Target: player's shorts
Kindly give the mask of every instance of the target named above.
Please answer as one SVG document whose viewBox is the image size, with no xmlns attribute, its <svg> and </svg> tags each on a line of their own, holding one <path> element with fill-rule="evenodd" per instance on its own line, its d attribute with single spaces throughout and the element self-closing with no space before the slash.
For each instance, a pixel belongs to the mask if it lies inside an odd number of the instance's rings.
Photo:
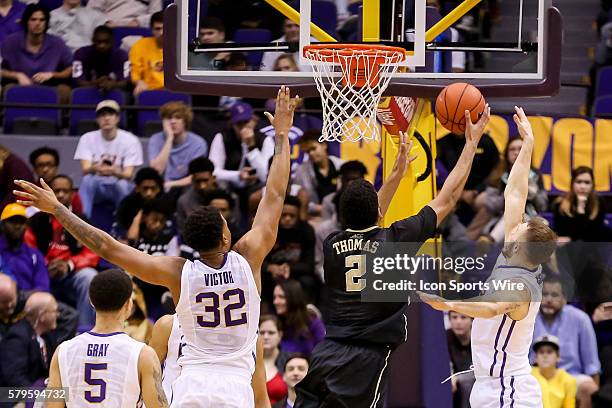
<svg viewBox="0 0 612 408">
<path fill-rule="evenodd" d="M 297 400 L 294 408 L 312 408 L 316 407 L 341 408 L 382 407 L 383 401 L 383 392 L 386 387 L 386 381 L 391 348 L 383 345 L 377 346 L 352 345 L 325 339 L 314 348 L 312 355 L 309 370 L 305 378 L 296 386 Z"/>
<path fill-rule="evenodd" d="M 537 380 L 532 375 L 509 376 L 501 378 L 485 377 L 477 377 L 471 392 L 470 399 L 470 404 L 472 408 L 542 408 L 542 399 L 541 388 Z"/>
<path fill-rule="evenodd" d="M 170 408 L 251 408 L 255 407 L 253 391 L 251 385 L 251 377 L 237 374 L 233 372 L 225 372 L 218 367 L 203 368 L 196 366 L 184 366 L 179 376 L 173 384 L 172 400 L 170 404 Z"/>
</svg>

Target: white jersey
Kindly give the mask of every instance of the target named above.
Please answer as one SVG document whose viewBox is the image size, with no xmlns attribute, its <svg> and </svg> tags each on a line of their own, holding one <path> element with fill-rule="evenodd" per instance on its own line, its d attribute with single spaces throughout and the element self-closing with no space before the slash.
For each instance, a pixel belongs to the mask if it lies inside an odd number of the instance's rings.
<svg viewBox="0 0 612 408">
<path fill-rule="evenodd" d="M 518 280 L 526 284 L 531 296 L 531 300 L 527 316 L 519 321 L 515 321 L 505 314 L 486 319 L 482 318 L 475 318 L 472 325 L 471 336 L 471 346 L 475 377 L 492 377 L 499 378 L 522 375 L 529 375 L 531 371 L 528 355 L 531 346 L 535 320 L 538 313 L 541 301 L 542 280 L 541 265 L 535 271 L 507 265 L 504 257 L 501 254 L 491 275 L 487 281 L 490 285 L 489 292 L 494 290 L 492 281 Z"/>
<path fill-rule="evenodd" d="M 168 401 L 172 401 L 172 385 L 180 373 L 180 367 L 178 364 L 178 359 L 181 353 L 182 343 L 182 335 L 177 315 L 174 313 L 171 332 L 168 341 L 168 347 L 164 363 L 162 377 L 162 385 Z"/>
<path fill-rule="evenodd" d="M 108 334 L 99 334 L 91 332 L 86 332 L 70 340 L 63 342 L 58 349 L 58 359 L 62 386 L 69 389 L 69 397 L 67 407 L 135 408 L 139 402 L 141 393 L 138 369 L 138 360 L 144 344 L 133 339 L 123 332 Z"/>
<path fill-rule="evenodd" d="M 178 361 L 182 368 L 197 365 L 201 367 L 210 364 L 216 371 L 220 369 L 240 375 L 250 379 L 255 369 L 255 354 L 260 306 L 260 298 L 250 266 L 245 258 L 233 250 L 226 254 L 223 265 L 217 269 L 206 265 L 200 261 L 187 261 L 184 265 L 181 277 L 181 294 L 176 309 L 184 339 L 184 345 Z"/>
</svg>

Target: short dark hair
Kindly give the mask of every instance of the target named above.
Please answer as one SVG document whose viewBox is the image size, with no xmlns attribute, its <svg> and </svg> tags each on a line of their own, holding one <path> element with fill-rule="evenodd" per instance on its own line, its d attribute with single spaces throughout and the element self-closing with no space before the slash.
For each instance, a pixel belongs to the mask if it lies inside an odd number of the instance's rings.
<svg viewBox="0 0 612 408">
<path fill-rule="evenodd" d="M 75 186 L 74 185 L 72 178 L 65 174 L 58 174 L 52 178 L 51 179 L 48 184 L 50 187 L 54 181 L 60 179 L 64 179 L 69 181 L 71 187 Z"/>
<path fill-rule="evenodd" d="M 206 17 L 201 21 L 200 26 L 200 30 L 203 29 L 212 29 L 216 30 L 220 32 L 225 32 L 225 27 L 221 19 L 220 19 L 216 17 Z"/>
<path fill-rule="evenodd" d="M 57 150 L 51 147 L 47 146 L 43 146 L 32 151 L 29 156 L 29 161 L 32 167 L 35 167 L 35 162 L 38 157 L 44 154 L 48 154 L 53 156 L 57 166 L 60 164 L 60 159 L 59 154 Z"/>
<path fill-rule="evenodd" d="M 162 177 L 157 170 L 151 167 L 143 167 L 138 170 L 135 175 L 134 180 L 135 183 L 138 187 L 144 180 L 154 180 L 162 190 L 164 182 Z"/>
<path fill-rule="evenodd" d="M 186 244 L 197 252 L 204 252 L 218 247 L 222 241 L 224 223 L 219 209 L 211 206 L 202 206 L 197 209 L 188 216 L 183 231 L 183 238 Z"/>
<path fill-rule="evenodd" d="M 113 30 L 109 27 L 105 25 L 99 25 L 94 29 L 93 33 L 92 38 L 99 34 L 105 34 L 109 35 L 112 40 L 114 36 Z"/>
<path fill-rule="evenodd" d="M 131 279 L 127 273 L 119 269 L 108 269 L 97 274 L 90 283 L 89 292 L 91 302 L 97 312 L 115 312 L 121 309 L 132 295 L 133 288 Z"/>
<path fill-rule="evenodd" d="M 326 142 L 319 142 L 319 139 L 321 135 L 321 130 L 319 129 L 310 129 L 303 134 L 298 141 L 298 145 L 299 144 L 301 148 L 304 144 L 312 142 L 323 144 L 326 144 Z"/>
<path fill-rule="evenodd" d="M 26 7 L 22 15 L 20 23 L 22 27 L 24 32 L 27 33 L 28 31 L 28 22 L 29 20 L 35 12 L 39 11 L 43 13 L 46 21 L 44 32 L 46 33 L 48 29 L 49 25 L 50 17 L 50 12 L 47 7 L 40 4 L 30 4 L 26 6 Z"/>
<path fill-rule="evenodd" d="M 302 359 L 306 361 L 309 367 L 310 367 L 310 361 L 308 357 L 303 353 L 299 352 L 294 352 L 289 354 L 286 360 L 283 368 L 286 371 L 287 364 L 292 360 L 295 359 Z"/>
<path fill-rule="evenodd" d="M 232 52 L 229 57 L 225 63 L 225 67 L 230 67 L 234 66 L 243 65 L 249 66 L 248 60 L 245 53 L 240 52 Z"/>
<path fill-rule="evenodd" d="M 214 173 L 214 165 L 207 157 L 202 156 L 197 158 L 196 158 L 189 162 L 188 169 L 188 174 L 193 175 L 196 173 L 203 172 L 207 172 Z"/>
<path fill-rule="evenodd" d="M 297 209 L 301 208 L 301 203 L 298 197 L 289 195 L 287 196 L 286 196 L 284 201 L 284 205 L 289 205 L 299 208 Z"/>
<path fill-rule="evenodd" d="M 154 23 L 162 23 L 163 25 L 164 20 L 163 15 L 163 11 L 159 11 L 152 14 L 150 20 L 150 27 L 152 30 Z"/>
<path fill-rule="evenodd" d="M 339 175 L 345 176 L 351 173 L 359 173 L 362 178 L 368 173 L 366 166 L 362 162 L 358 160 L 352 160 L 346 162 L 342 164 L 339 170 Z"/>
<path fill-rule="evenodd" d="M 172 214 L 172 210 L 168 201 L 164 198 L 158 196 L 151 200 L 145 201 L 142 206 L 142 214 L 145 215 L 155 212 L 163 214 L 166 218 L 170 218 Z"/>
<path fill-rule="evenodd" d="M 235 201 L 231 194 L 225 190 L 219 189 L 206 193 L 206 197 L 205 204 L 209 206 L 211 202 L 216 199 L 222 199 L 227 201 L 229 205 L 230 209 L 234 209 L 235 205 Z"/>
<path fill-rule="evenodd" d="M 344 228 L 359 229 L 367 228 L 376 225 L 378 220 L 379 209 L 377 193 L 373 185 L 365 179 L 359 179 L 352 182 L 345 187 L 340 198 L 340 221 Z"/>
</svg>

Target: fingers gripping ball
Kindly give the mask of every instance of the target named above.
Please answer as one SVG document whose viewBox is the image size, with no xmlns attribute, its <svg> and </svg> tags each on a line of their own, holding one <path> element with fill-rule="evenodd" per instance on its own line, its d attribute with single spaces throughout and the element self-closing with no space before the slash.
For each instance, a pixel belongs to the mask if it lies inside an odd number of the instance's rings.
<svg viewBox="0 0 612 408">
<path fill-rule="evenodd" d="M 465 110 L 470 111 L 471 120 L 475 124 L 485 109 L 485 99 L 479 90 L 475 87 L 466 83 L 454 83 L 443 89 L 438 96 L 436 102 L 436 115 L 441 124 L 447 129 L 455 134 L 465 134 Z"/>
</svg>

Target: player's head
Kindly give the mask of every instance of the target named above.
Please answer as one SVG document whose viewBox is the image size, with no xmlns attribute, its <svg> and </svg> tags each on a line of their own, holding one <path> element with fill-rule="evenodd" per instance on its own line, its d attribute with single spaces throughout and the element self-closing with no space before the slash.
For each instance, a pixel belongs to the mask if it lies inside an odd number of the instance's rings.
<svg viewBox="0 0 612 408">
<path fill-rule="evenodd" d="M 373 185 L 366 180 L 360 179 L 353 181 L 344 189 L 340 198 L 340 221 L 344 228 L 348 228 L 358 230 L 368 228 L 377 224 L 379 219 L 380 213 L 377 193 Z"/>
<path fill-rule="evenodd" d="M 183 237 L 186 244 L 201 254 L 217 252 L 225 252 L 229 251 L 231 244 L 231 234 L 226 221 L 218 208 L 211 206 L 202 206 L 190 214 L 187 219 L 183 231 Z"/>
<path fill-rule="evenodd" d="M 535 354 L 535 365 L 542 369 L 553 367 L 556 367 L 560 359 L 560 350 L 559 341 L 557 337 L 550 335 L 544 335 L 535 340 L 532 347 Z"/>
<path fill-rule="evenodd" d="M 131 278 L 123 270 L 117 269 L 108 269 L 97 274 L 91 281 L 89 290 L 90 300 L 97 314 L 103 313 L 114 314 L 119 313 L 121 318 L 127 319 L 131 313 L 132 309 L 132 295 L 133 287 Z"/>
<path fill-rule="evenodd" d="M 540 311 L 543 316 L 548 318 L 552 318 L 557 315 L 567 303 L 561 280 L 557 277 L 553 275 L 549 275 L 544 279 L 542 291 L 542 298 L 540 307 Z"/>
<path fill-rule="evenodd" d="M 470 317 L 454 311 L 449 311 L 448 315 L 451 331 L 457 336 L 463 337 L 465 336 L 469 337 L 471 332 L 472 323 L 473 319 Z"/>
<path fill-rule="evenodd" d="M 266 315 L 261 315 L 259 322 L 259 335 L 261 336 L 264 350 L 264 352 L 270 352 L 279 348 L 283 335 L 281 323 L 277 316 L 270 314 Z"/>
<path fill-rule="evenodd" d="M 285 363 L 283 378 L 288 387 L 293 388 L 305 377 L 308 372 L 309 366 L 309 360 L 307 356 L 301 353 L 291 353 L 288 357 Z"/>
<path fill-rule="evenodd" d="M 513 234 L 512 240 L 504 245 L 503 253 L 507 259 L 517 257 L 524 262 L 533 267 L 537 266 L 548 261 L 556 248 L 556 244 L 557 236 L 544 219 L 540 217 L 532 217 L 527 222 L 521 223 Z"/>
</svg>

